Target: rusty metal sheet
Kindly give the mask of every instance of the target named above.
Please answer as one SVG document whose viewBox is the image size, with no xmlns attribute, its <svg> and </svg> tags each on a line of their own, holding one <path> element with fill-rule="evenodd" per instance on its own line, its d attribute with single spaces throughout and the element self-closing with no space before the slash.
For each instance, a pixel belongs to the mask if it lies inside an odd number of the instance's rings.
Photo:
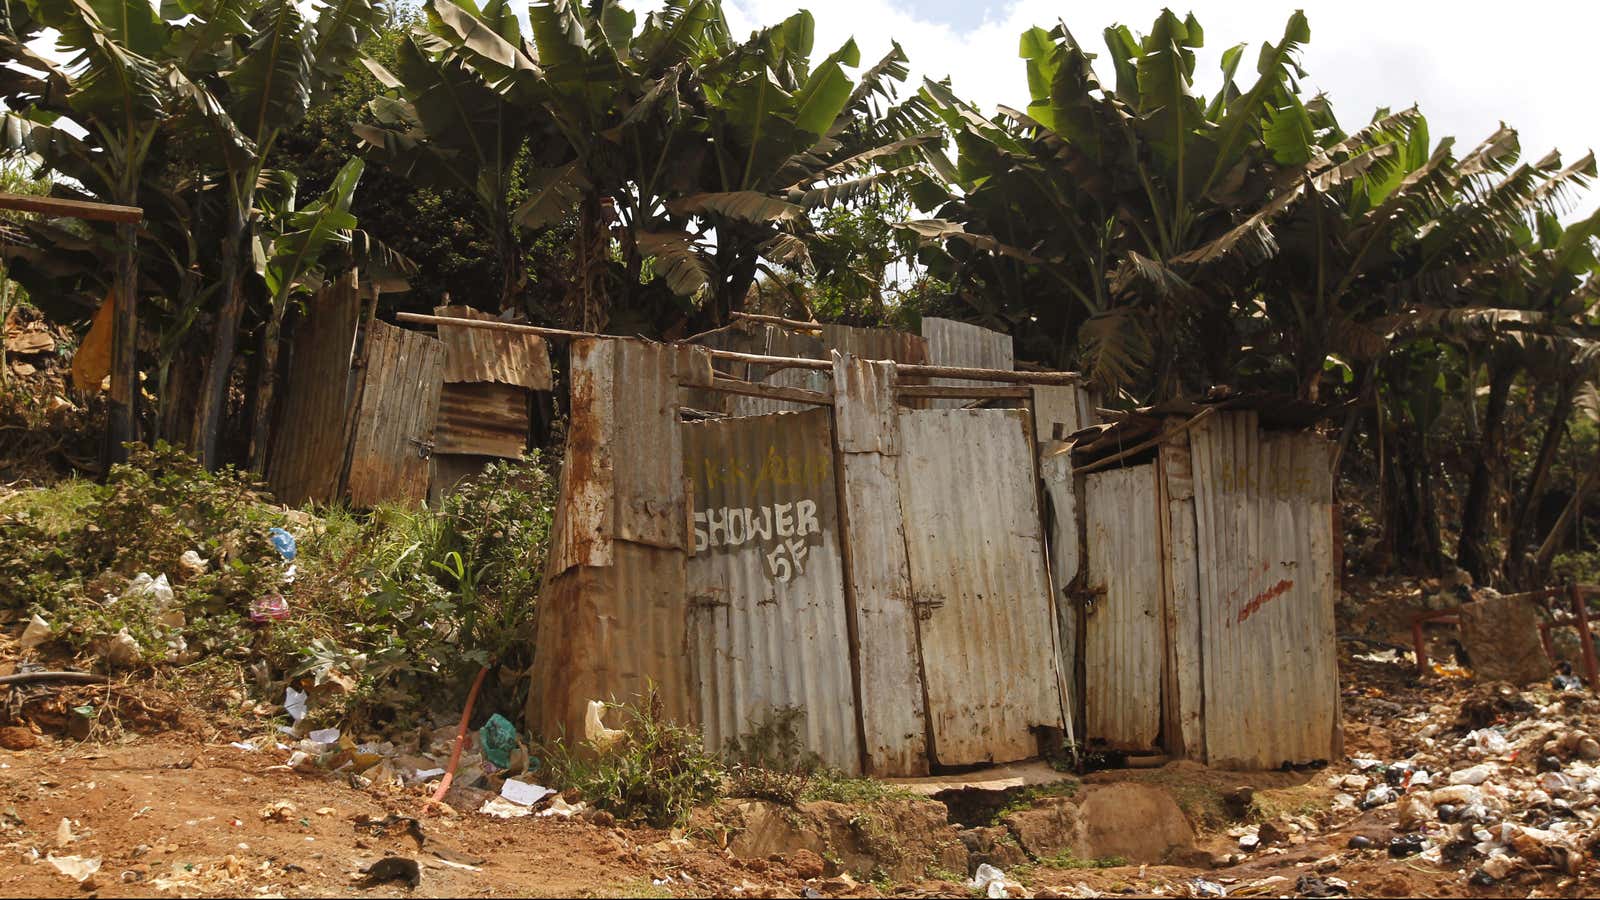
<svg viewBox="0 0 1600 900">
<path fill-rule="evenodd" d="M 844 518 L 847 589 L 854 618 L 859 664 L 859 699 L 867 772 L 880 776 L 926 775 L 929 770 L 923 679 L 917 644 L 896 460 L 879 450 L 897 445 L 898 418 L 894 411 L 894 371 L 892 365 L 834 356 L 836 391 L 834 412 Z M 846 421 L 856 423 L 853 445 L 842 439 Z M 887 428 L 887 434 L 862 433 L 869 428 Z M 857 453 L 851 445 L 867 448 Z"/>
<path fill-rule="evenodd" d="M 684 423 L 684 469 L 692 484 L 694 552 L 688 563 L 690 654 L 705 746 L 715 750 L 758 725 L 780 707 L 800 707 L 806 712 L 798 735 L 829 767 L 860 773 L 860 745 L 853 682 L 829 411 L 815 408 L 806 412 Z"/>
<path fill-rule="evenodd" d="M 1073 721 L 1073 735 L 1082 734 L 1082 726 L 1078 719 L 1076 699 L 1080 694 L 1078 638 L 1080 627 L 1078 605 L 1069 592 L 1079 574 L 1082 555 L 1082 524 L 1075 480 L 1071 468 L 1071 455 L 1066 452 L 1040 452 L 1039 475 L 1048 507 L 1047 524 L 1047 549 L 1058 625 L 1057 659 L 1069 697 L 1064 702 L 1065 712 Z"/>
<path fill-rule="evenodd" d="M 1005 370 L 1014 370 L 1013 340 L 1011 335 L 968 323 L 939 317 L 924 316 L 921 321 L 921 333 L 926 341 L 929 364 L 936 365 Z M 928 408 L 959 408 L 966 405 L 971 401 L 955 399 L 929 399 Z M 973 382 L 955 379 L 933 378 L 929 383 L 935 385 L 971 386 Z"/>
<path fill-rule="evenodd" d="M 660 547 L 685 548 L 688 540 L 687 529 L 688 510 L 682 488 L 682 433 L 677 421 L 680 365 L 684 365 L 675 346 L 634 339 L 610 339 L 614 346 L 613 413 L 610 436 L 616 509 L 616 538 Z"/>
<path fill-rule="evenodd" d="M 1056 675 L 1055 635 L 1037 499 L 1030 415 L 1018 409 L 906 410 L 899 414 L 901 449 L 898 473 L 913 602 L 917 610 L 933 753 L 940 766 L 1013 761 L 1037 755 L 1036 726 L 1063 727 Z"/>
<path fill-rule="evenodd" d="M 338 495 L 346 448 L 346 427 L 352 383 L 352 359 L 361 303 L 353 273 L 324 287 L 307 306 L 307 314 L 296 326 L 289 347 L 289 364 L 283 390 L 283 398 L 268 467 L 268 481 L 280 502 L 295 506 L 307 501 L 330 502 Z"/>
<path fill-rule="evenodd" d="M 826 349 L 869 360 L 893 360 L 900 363 L 925 364 L 928 360 L 928 341 L 921 336 L 888 328 L 866 327 L 825 324 L 820 326 L 822 330 L 822 342 Z"/>
<path fill-rule="evenodd" d="M 467 454 L 515 459 L 520 458 L 527 445 L 530 426 L 529 394 L 524 387 L 486 382 L 447 384 L 442 386 L 434 452 L 444 454 Z"/>
<path fill-rule="evenodd" d="M 430 506 L 436 507 L 447 496 L 453 493 L 462 481 L 473 478 L 482 473 L 489 463 L 494 461 L 495 457 L 485 456 L 436 453 L 430 457 L 430 480 L 428 500 Z"/>
<path fill-rule="evenodd" d="M 488 382 L 536 390 L 550 390 L 552 382 L 549 349 L 544 339 L 538 335 L 440 324 L 438 328 L 439 339 L 445 344 L 444 380 L 446 384 Z M 497 317 L 468 306 L 436 306 L 434 314 L 438 316 L 499 321 Z"/>
<path fill-rule="evenodd" d="M 1151 464 L 1090 473 L 1085 479 L 1087 557 L 1087 589 L 1093 601 L 1084 617 L 1085 726 L 1088 739 L 1121 749 L 1139 750 L 1155 748 L 1161 729 L 1163 660 L 1164 655 L 1162 545 L 1158 521 L 1156 468 Z"/>
<path fill-rule="evenodd" d="M 687 639 L 685 556 L 681 550 L 650 547 L 619 540 L 613 544 L 614 567 L 575 566 L 546 581 L 541 593 L 528 707 L 528 723 L 546 740 L 565 735 L 570 747 L 582 740 L 584 710 L 589 700 L 639 703 L 653 685 L 667 718 L 694 728 L 699 708 L 691 689 Z M 607 724 L 620 725 L 613 713 Z"/>
<path fill-rule="evenodd" d="M 386 501 L 421 501 L 427 494 L 429 471 L 427 458 L 432 449 L 442 380 L 443 346 L 437 339 L 374 320 L 368 323 L 359 401 L 355 413 L 347 489 L 352 506 L 367 507 Z"/>
<path fill-rule="evenodd" d="M 554 513 L 546 580 L 550 580 L 573 566 L 606 567 L 613 563 L 614 510 L 613 465 L 611 442 L 614 420 L 614 341 L 596 338 L 571 341 L 569 362 L 570 412 L 556 509 Z"/>
<path fill-rule="evenodd" d="M 1198 553 L 1207 761 L 1214 766 L 1267 768 L 1331 758 L 1337 753 L 1338 681 L 1333 608 L 1336 592 L 1332 566 L 1332 444 L 1309 432 L 1262 432 L 1255 412 L 1218 414 L 1191 432 Z"/>
</svg>

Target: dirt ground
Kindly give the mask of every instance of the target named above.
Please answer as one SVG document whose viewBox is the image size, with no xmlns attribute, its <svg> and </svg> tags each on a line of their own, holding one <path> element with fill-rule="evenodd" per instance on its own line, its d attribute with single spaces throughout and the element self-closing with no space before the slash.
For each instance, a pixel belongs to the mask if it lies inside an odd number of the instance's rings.
<svg viewBox="0 0 1600 900">
<path fill-rule="evenodd" d="M 287 770 L 284 752 L 238 750 L 246 722 L 152 714 L 143 728 L 74 740 L 46 719 L 31 748 L 0 752 L 0 896 L 808 896 L 981 896 L 967 881 L 978 858 L 956 847 L 968 870 L 933 866 L 918 880 L 856 880 L 805 849 L 738 859 L 734 842 L 703 827 L 667 832 L 578 818 L 493 818 L 472 812 L 423 815 L 423 787 L 383 795 L 331 772 Z M 1042 897 L 1122 895 L 1185 897 L 1310 896 L 1592 896 L 1600 893 L 1587 830 L 1596 813 L 1591 768 L 1573 752 L 1560 762 L 1583 789 L 1524 804 L 1538 752 L 1502 748 L 1486 755 L 1470 749 L 1473 729 L 1483 728 L 1546 751 L 1560 743 L 1557 731 L 1528 732 L 1537 719 L 1566 734 L 1600 735 L 1600 701 L 1586 693 L 1478 684 L 1453 672 L 1422 678 L 1404 658 L 1387 658 L 1408 634 L 1404 609 L 1416 591 L 1398 583 L 1363 585 L 1367 601 L 1341 609 L 1341 670 L 1346 756 L 1321 769 L 1244 773 L 1214 771 L 1193 763 L 1097 772 L 1082 778 L 1075 803 L 1098 788 L 1132 782 L 1165 792 L 1194 832 L 1193 845 L 1141 866 L 1116 859 L 1025 858 L 1013 843 L 1005 870 L 1008 895 Z M 1492 883 L 1480 880 L 1486 854 L 1390 856 L 1388 845 L 1396 835 L 1426 834 L 1434 851 L 1450 843 L 1453 824 L 1402 822 L 1404 802 L 1357 804 L 1371 769 L 1364 757 L 1400 772 L 1430 766 L 1439 781 L 1479 760 L 1492 761 L 1505 788 L 1495 819 L 1548 837 L 1571 828 L 1570 852 L 1514 854 Z M 417 883 L 373 880 L 360 872 L 387 857 L 416 862 Z M 81 883 L 58 870 L 75 860 L 99 860 L 99 870 Z M 1126 831 L 1146 827 L 1132 809 L 1105 814 Z M 122 709 L 137 727 L 132 708 L 162 709 L 155 690 Z M 973 828 L 971 805 L 950 804 L 950 820 Z M 1450 633 L 1437 632 L 1432 656 L 1448 660 Z M 1035 813 L 1066 797 L 1021 798 Z M 842 812 L 852 827 L 868 812 Z"/>
</svg>

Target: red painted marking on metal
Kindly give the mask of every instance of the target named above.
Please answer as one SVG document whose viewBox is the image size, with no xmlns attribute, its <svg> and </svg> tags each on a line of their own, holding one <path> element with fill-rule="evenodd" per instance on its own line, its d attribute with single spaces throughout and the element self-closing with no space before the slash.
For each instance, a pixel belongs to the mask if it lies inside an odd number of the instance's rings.
<svg viewBox="0 0 1600 900">
<path fill-rule="evenodd" d="M 1293 586 L 1294 582 L 1284 578 L 1271 587 L 1252 598 L 1241 610 L 1237 617 L 1237 623 L 1243 623 L 1254 613 L 1267 603 L 1288 591 Z"/>
</svg>

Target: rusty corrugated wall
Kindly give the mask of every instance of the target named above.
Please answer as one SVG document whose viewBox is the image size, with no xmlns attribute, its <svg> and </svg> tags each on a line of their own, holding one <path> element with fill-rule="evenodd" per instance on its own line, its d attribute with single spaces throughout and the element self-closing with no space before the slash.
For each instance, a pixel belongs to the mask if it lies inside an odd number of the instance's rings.
<svg viewBox="0 0 1600 900">
<path fill-rule="evenodd" d="M 921 333 L 927 344 L 928 363 L 933 365 L 1009 370 L 1014 370 L 1013 340 L 1011 335 L 968 323 L 939 317 L 924 316 L 921 321 Z M 957 408 L 967 405 L 970 401 L 955 399 L 929 399 L 928 408 Z M 928 383 L 935 385 L 972 386 L 973 382 L 953 379 L 933 378 Z"/>
<path fill-rule="evenodd" d="M 1055 625 L 1043 546 L 1029 413 L 1020 409 L 907 410 L 899 414 L 899 480 L 913 602 L 917 612 L 934 761 L 945 766 L 1020 760 L 1038 755 L 1034 726 L 1062 727 L 1062 713 L 1056 678 Z"/>
<path fill-rule="evenodd" d="M 1161 530 L 1158 521 L 1156 468 L 1151 464 L 1094 472 L 1085 477 L 1085 508 L 1089 609 L 1083 619 L 1086 739 L 1122 749 L 1138 750 L 1155 749 L 1161 728 L 1163 663 L 1165 651 Z"/>
<path fill-rule="evenodd" d="M 1310 432 L 1262 432 L 1254 412 L 1218 414 L 1191 431 L 1198 550 L 1206 756 L 1211 765 L 1259 768 L 1330 759 L 1337 753 L 1337 650 L 1333 610 L 1336 592 L 1332 561 L 1332 508 L 1331 443 Z"/>
<path fill-rule="evenodd" d="M 691 545 L 677 398 L 682 387 L 704 386 L 710 379 L 710 362 L 703 349 L 620 338 L 589 338 L 572 341 L 569 372 L 572 386 L 571 414 L 558 503 L 540 608 L 527 720 L 544 736 L 578 733 L 588 700 L 637 701 L 653 685 L 667 717 L 693 726 L 698 718 L 698 703 L 691 685 L 687 623 L 686 553 Z"/>
<path fill-rule="evenodd" d="M 307 501 L 331 502 L 338 494 L 344 464 L 351 389 L 351 366 L 361 304 L 354 271 L 323 287 L 307 308 L 306 316 L 296 326 L 289 350 L 289 364 L 268 469 L 268 481 L 280 502 L 296 506 Z"/>
<path fill-rule="evenodd" d="M 539 335 L 440 324 L 438 328 L 439 339 L 446 345 L 445 383 L 494 383 L 534 390 L 550 390 L 552 381 L 548 345 Z M 499 321 L 497 317 L 466 306 L 439 306 L 433 311 L 436 316 Z"/>
<path fill-rule="evenodd" d="M 350 461 L 346 485 L 351 505 L 367 508 L 383 501 L 421 501 L 427 494 L 429 475 L 428 455 L 432 452 L 443 371 L 443 345 L 434 338 L 374 320 L 368 324 L 350 450 Z"/>
<path fill-rule="evenodd" d="M 728 740 L 749 732 L 780 707 L 801 707 L 805 712 L 798 737 L 829 766 L 851 773 L 860 772 L 860 747 L 852 672 L 834 470 L 831 417 L 827 409 L 684 423 L 684 466 L 692 487 L 694 541 L 688 565 L 690 652 L 703 736 L 709 749 L 722 749 Z"/>
<path fill-rule="evenodd" d="M 460 383 L 445 382 L 441 390 L 435 447 L 435 452 L 444 455 L 471 455 L 519 459 L 526 448 L 530 421 L 527 389 L 515 386 L 490 382 Z"/>
</svg>

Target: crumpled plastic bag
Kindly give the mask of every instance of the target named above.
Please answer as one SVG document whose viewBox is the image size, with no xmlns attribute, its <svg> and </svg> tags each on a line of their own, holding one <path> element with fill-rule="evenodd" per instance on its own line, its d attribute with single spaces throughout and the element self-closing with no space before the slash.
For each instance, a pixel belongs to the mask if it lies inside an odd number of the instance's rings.
<svg viewBox="0 0 1600 900">
<path fill-rule="evenodd" d="M 602 718 L 605 708 L 605 703 L 597 700 L 590 700 L 587 706 L 585 721 L 585 736 L 588 742 L 601 750 L 607 749 L 622 739 L 626 733 L 622 730 L 610 728 L 604 725 Z"/>
<path fill-rule="evenodd" d="M 515 750 L 518 744 L 518 735 L 512 723 L 496 712 L 485 723 L 478 732 L 478 740 L 484 757 L 497 768 L 504 769 L 509 766 L 511 753 Z"/>
</svg>

